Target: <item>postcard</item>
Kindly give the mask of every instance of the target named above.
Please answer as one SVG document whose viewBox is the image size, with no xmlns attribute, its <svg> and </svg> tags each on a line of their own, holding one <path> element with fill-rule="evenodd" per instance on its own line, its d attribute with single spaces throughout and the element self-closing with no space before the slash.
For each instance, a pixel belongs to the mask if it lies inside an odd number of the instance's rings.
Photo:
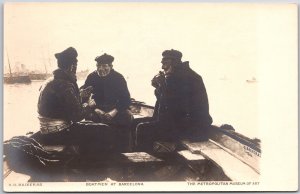
<svg viewBox="0 0 300 194">
<path fill-rule="evenodd" d="M 298 5 L 289 3 L 218 3 L 150 2 L 146 3 L 96 2 L 85 3 L 81 2 L 8 2 L 4 4 L 3 81 L 3 190 L 7 192 L 121 192 L 250 191 L 298 191 Z"/>
</svg>

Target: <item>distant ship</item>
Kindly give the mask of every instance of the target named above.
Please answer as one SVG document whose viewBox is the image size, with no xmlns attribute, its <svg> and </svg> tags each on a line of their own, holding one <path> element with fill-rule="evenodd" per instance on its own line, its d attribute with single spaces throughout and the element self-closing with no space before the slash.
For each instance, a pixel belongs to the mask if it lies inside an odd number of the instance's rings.
<svg viewBox="0 0 300 194">
<path fill-rule="evenodd" d="M 255 77 L 251 77 L 253 78 L 249 80 L 246 80 L 247 83 L 256 83 L 257 81 Z"/>
<path fill-rule="evenodd" d="M 30 79 L 33 80 L 45 80 L 49 78 L 50 76 L 51 78 L 51 74 L 45 73 L 40 73 L 33 71 L 32 70 L 29 74 Z"/>
<path fill-rule="evenodd" d="M 4 80 L 3 78 L 4 83 L 9 84 L 23 83 L 27 84 L 31 83 L 31 80 L 28 74 L 26 73 L 12 73 L 9 59 L 8 55 L 7 53 L 8 60 L 9 70 L 9 74 L 4 75 Z M 22 63 L 22 67 L 24 66 Z"/>
<path fill-rule="evenodd" d="M 88 75 L 89 71 L 87 68 L 86 70 L 78 71 L 76 74 L 76 76 L 78 80 L 82 80 L 86 79 L 87 75 Z"/>
<path fill-rule="evenodd" d="M 49 75 L 48 70 L 45 60 L 43 62 L 45 70 L 44 68 L 44 71 L 40 72 L 42 71 L 36 71 L 36 70 L 29 72 L 30 79 L 33 80 L 45 80 L 52 76 L 52 74 L 50 74 Z M 49 58 L 49 64 L 51 67 L 51 63 Z M 45 59 L 44 56 L 43 58 Z"/>
<path fill-rule="evenodd" d="M 13 75 L 9 76 L 4 76 L 4 83 L 9 84 L 23 83 L 27 84 L 31 83 L 31 79 L 30 79 L 29 75 Z"/>
</svg>

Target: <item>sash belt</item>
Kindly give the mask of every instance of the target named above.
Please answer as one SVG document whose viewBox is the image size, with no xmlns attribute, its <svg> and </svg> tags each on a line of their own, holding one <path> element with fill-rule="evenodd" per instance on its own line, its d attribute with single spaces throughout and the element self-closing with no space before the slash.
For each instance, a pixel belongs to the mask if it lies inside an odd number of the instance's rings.
<svg viewBox="0 0 300 194">
<path fill-rule="evenodd" d="M 40 122 L 40 130 L 42 134 L 44 134 L 55 133 L 63 130 L 71 126 L 71 123 L 64 120 L 58 119 L 54 119 L 46 117 L 39 116 L 38 118 Z"/>
</svg>

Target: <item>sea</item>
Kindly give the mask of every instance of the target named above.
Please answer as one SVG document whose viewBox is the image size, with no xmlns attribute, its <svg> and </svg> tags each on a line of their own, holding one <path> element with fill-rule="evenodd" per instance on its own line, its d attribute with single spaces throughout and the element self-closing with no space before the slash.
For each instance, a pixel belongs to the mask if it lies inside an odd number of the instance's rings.
<svg viewBox="0 0 300 194">
<path fill-rule="evenodd" d="M 213 119 L 213 124 L 217 125 L 228 124 L 232 126 L 238 132 L 250 138 L 260 138 L 258 122 L 258 90 L 259 82 L 248 82 L 244 80 L 235 81 L 226 79 L 212 79 L 204 81 L 209 99 L 210 113 Z M 29 132 L 34 132 L 39 130 L 39 125 L 37 117 L 37 105 L 39 94 L 39 89 L 45 81 L 33 81 L 29 84 L 3 84 L 3 139 L 7 140 L 14 136 L 23 135 Z M 150 81 L 137 81 L 132 78 L 126 77 L 129 90 L 132 98 L 135 98 L 135 100 L 142 101 L 149 105 L 154 105 L 155 103 L 154 89 L 150 86 Z M 78 80 L 79 87 L 84 84 L 84 80 Z"/>
</svg>

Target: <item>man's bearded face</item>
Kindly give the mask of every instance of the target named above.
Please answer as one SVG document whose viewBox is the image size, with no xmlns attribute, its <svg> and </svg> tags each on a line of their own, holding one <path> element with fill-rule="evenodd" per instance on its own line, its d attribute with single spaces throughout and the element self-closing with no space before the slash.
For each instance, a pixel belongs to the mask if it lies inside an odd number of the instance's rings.
<svg viewBox="0 0 300 194">
<path fill-rule="evenodd" d="M 97 71 L 100 77 L 104 77 L 108 75 L 110 72 L 112 68 L 112 65 L 110 64 L 101 64 L 97 63 Z"/>
</svg>

